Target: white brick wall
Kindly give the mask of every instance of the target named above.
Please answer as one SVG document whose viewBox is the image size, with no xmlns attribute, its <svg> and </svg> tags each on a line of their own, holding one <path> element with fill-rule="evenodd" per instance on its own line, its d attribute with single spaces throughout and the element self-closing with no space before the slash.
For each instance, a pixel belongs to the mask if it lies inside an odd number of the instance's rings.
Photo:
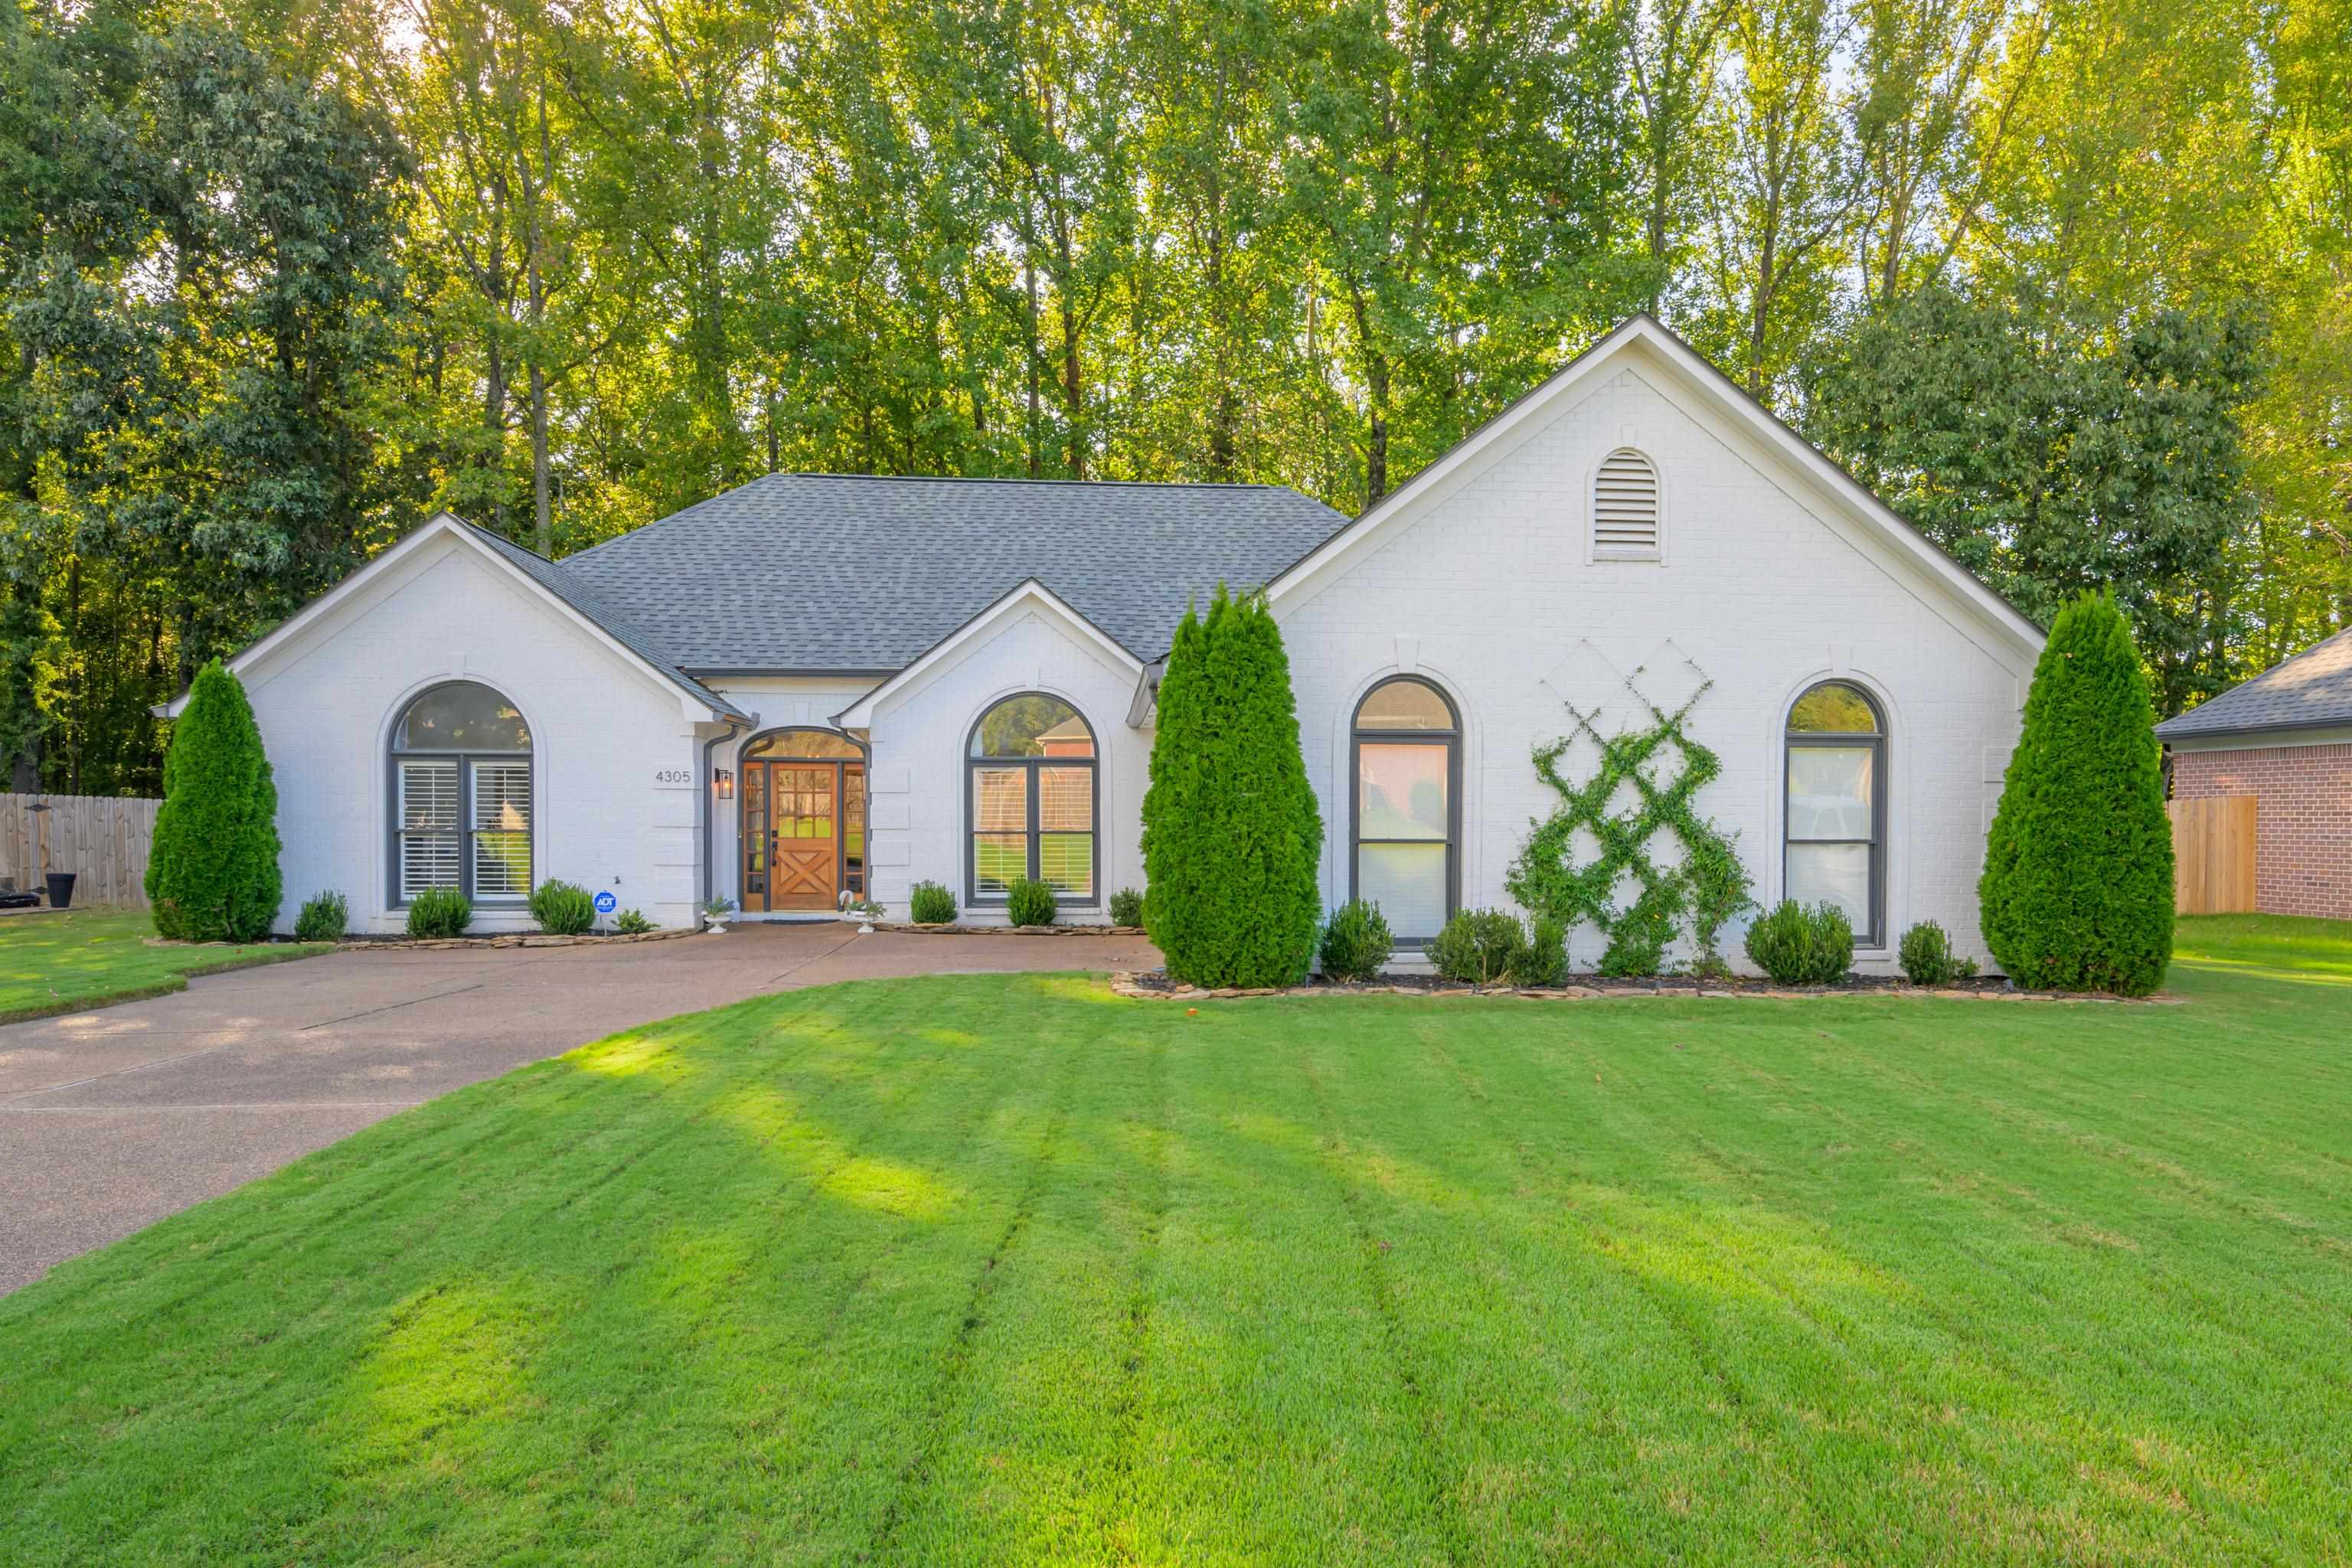
<svg viewBox="0 0 2352 1568">
<path fill-rule="evenodd" d="M 433 541 L 360 587 L 337 614 L 257 660 L 244 674 L 278 789 L 284 900 L 278 928 L 289 931 L 303 900 L 322 889 L 345 893 L 355 930 L 402 930 L 405 915 L 389 907 L 387 745 L 394 716 L 422 689 L 449 679 L 478 681 L 502 692 L 521 710 L 534 735 L 534 875 L 613 889 L 621 908 L 637 908 L 663 926 L 692 920 L 694 784 L 656 785 L 656 772 L 694 769 L 697 747 L 677 689 L 610 649 L 536 594 L 455 541 Z M 527 911 L 480 905 L 474 930 L 526 929 Z"/>
<path fill-rule="evenodd" d="M 1356 701 L 1381 676 L 1415 668 L 1452 692 L 1465 721 L 1462 897 L 1467 906 L 1508 904 L 1503 878 L 1533 818 L 1557 803 L 1528 761 L 1534 745 L 1569 731 L 1564 694 L 1587 706 L 1610 695 L 1582 644 L 1628 672 L 1670 640 L 1715 682 L 1694 714 L 1693 732 L 1722 756 L 1725 774 L 1701 796 L 1700 809 L 1734 831 L 1763 903 L 1780 897 L 1781 730 L 1789 703 L 1814 680 L 1842 673 L 1878 695 L 1890 721 L 1887 927 L 1891 938 L 1916 920 L 1938 919 L 1964 949 L 1981 953 L 1974 889 L 1997 774 L 1986 761 L 2013 742 L 2029 658 L 1980 626 L 1850 523 L 1825 521 L 1776 480 L 1778 462 L 1718 434 L 1630 368 L 1609 377 L 1421 518 L 1371 545 L 1340 574 L 1278 607 L 1293 667 L 1308 770 L 1324 805 L 1326 901 L 1347 898 L 1349 868 L 1348 731 Z M 1665 500 L 1666 560 L 1662 563 L 1589 562 L 1586 486 L 1599 459 L 1619 444 L 1639 447 L 1659 465 Z M 1600 956 L 1589 931 L 1571 954 L 1581 968 Z M 1863 968 L 1887 968 L 1885 953 L 1857 955 Z"/>
<path fill-rule="evenodd" d="M 1102 836 L 1099 899 L 1091 910 L 1066 906 L 1065 921 L 1106 921 L 1108 894 L 1124 886 L 1140 887 L 1139 808 L 1148 771 L 1150 738 L 1124 722 L 1136 680 L 1058 616 L 1025 605 L 1010 613 L 1004 625 L 982 635 L 953 661 L 906 693 L 885 700 L 871 726 L 874 775 L 873 822 L 875 895 L 901 916 L 913 881 L 940 880 L 965 904 L 965 750 L 971 726 L 996 700 L 1028 690 L 1045 691 L 1071 702 L 1090 723 L 1097 738 L 1098 807 Z M 1002 919 L 999 914 L 971 910 L 966 917 L 981 923 Z"/>
</svg>

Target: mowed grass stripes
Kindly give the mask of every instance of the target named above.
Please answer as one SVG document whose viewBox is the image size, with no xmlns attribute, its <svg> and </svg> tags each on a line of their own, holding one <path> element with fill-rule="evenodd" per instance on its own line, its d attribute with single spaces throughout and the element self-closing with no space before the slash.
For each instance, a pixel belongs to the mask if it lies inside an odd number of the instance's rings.
<svg viewBox="0 0 2352 1568">
<path fill-rule="evenodd" d="M 438 1100 L 0 1299 L 0 1561 L 254 1563 L 1957 1563 L 2346 1561 L 2352 1519 L 2352 951 L 2342 927 L 2234 921 L 2193 928 L 2172 1008 L 1832 999 L 1807 1002 L 1309 1000 L 1201 1008 L 1117 1000 L 1083 976 L 961 977 L 835 986 L 667 1021 Z"/>
</svg>

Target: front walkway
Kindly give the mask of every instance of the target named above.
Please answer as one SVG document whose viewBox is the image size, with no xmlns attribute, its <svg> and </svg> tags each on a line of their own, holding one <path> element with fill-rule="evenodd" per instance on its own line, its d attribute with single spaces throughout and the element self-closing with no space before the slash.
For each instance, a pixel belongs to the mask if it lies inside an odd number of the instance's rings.
<svg viewBox="0 0 2352 1568">
<path fill-rule="evenodd" d="M 199 979 L 175 995 L 0 1028 L 0 1292 L 26 1284 L 56 1263 L 247 1182 L 404 1108 L 625 1027 L 758 994 L 850 979 L 1032 969 L 1151 968 L 1159 960 L 1143 938 L 857 935 L 847 925 L 743 925 L 719 937 L 572 948 L 345 952 Z"/>
</svg>

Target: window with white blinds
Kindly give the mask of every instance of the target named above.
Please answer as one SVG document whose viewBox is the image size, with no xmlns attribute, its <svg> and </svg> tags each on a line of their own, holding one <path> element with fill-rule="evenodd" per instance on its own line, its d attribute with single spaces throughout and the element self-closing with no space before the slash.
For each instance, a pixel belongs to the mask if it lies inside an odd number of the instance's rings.
<svg viewBox="0 0 2352 1568">
<path fill-rule="evenodd" d="M 1644 455 L 1629 447 L 1621 447 L 1605 458 L 1595 479 L 1592 516 L 1594 558 L 1601 560 L 1655 560 L 1661 557 L 1660 489 L 1657 470 Z"/>
<path fill-rule="evenodd" d="M 473 900 L 520 901 L 529 897 L 533 882 L 533 771 L 530 733 L 519 710 L 499 691 L 478 683 L 460 681 L 435 687 L 411 702 L 394 724 L 390 750 L 393 831 L 392 899 L 402 905 L 430 888 L 454 888 Z"/>
<path fill-rule="evenodd" d="M 530 768 L 529 763 L 496 763 L 485 762 L 473 763 L 473 874 L 475 898 L 527 897 L 531 889 L 530 811 L 531 805 Z"/>
<path fill-rule="evenodd" d="M 441 761 L 402 761 L 398 765 L 398 849 L 400 894 L 404 900 L 429 887 L 457 887 L 460 884 L 459 768 L 457 760 Z"/>
</svg>

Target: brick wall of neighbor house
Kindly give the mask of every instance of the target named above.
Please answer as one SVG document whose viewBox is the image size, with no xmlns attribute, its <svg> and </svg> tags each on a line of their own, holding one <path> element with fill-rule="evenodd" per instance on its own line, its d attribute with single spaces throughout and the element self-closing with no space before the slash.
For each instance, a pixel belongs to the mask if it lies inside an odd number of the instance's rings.
<svg viewBox="0 0 2352 1568">
<path fill-rule="evenodd" d="M 476 680 L 505 693 L 530 724 L 534 746 L 534 879 L 562 879 L 603 889 L 665 926 L 692 922 L 696 728 L 685 716 L 676 688 L 608 648 L 555 607 L 464 545 L 446 539 L 422 547 L 294 641 L 272 651 L 245 676 L 278 791 L 284 899 L 278 928 L 289 931 L 302 901 L 323 889 L 345 893 L 355 930 L 387 932 L 404 928 L 405 912 L 389 907 L 387 738 L 395 714 L 421 689 L 443 680 Z M 529 929 L 528 910 L 478 905 L 475 931 Z"/>
<path fill-rule="evenodd" d="M 1844 674 L 1879 696 L 1891 723 L 1887 926 L 1890 941 L 1915 921 L 1937 919 L 1964 950 L 1981 955 L 1976 894 L 1985 836 L 2015 735 L 2032 658 L 1949 601 L 1948 592 L 1846 521 L 1823 522 L 1777 459 L 1743 435 L 1691 417 L 1689 395 L 1664 375 L 1626 369 L 1600 384 L 1417 521 L 1405 523 L 1335 579 L 1276 605 L 1293 664 L 1306 753 L 1328 831 L 1323 871 L 1328 901 L 1348 897 L 1349 724 L 1359 697 L 1383 675 L 1417 670 L 1454 694 L 1465 723 L 1462 901 L 1470 906 L 1507 904 L 1504 876 L 1533 818 L 1557 802 L 1532 770 L 1531 748 L 1570 730 L 1562 701 L 1611 702 L 1617 671 L 1654 663 L 1645 682 L 1669 684 L 1670 640 L 1714 681 L 1693 715 L 1693 732 L 1722 756 L 1724 775 L 1701 796 L 1700 808 L 1733 831 L 1763 903 L 1781 896 L 1782 729 L 1790 702 L 1813 681 Z M 1619 445 L 1637 447 L 1655 461 L 1664 490 L 1665 563 L 1590 562 L 1584 542 L 1591 474 Z M 1580 967 L 1597 961 L 1600 946 L 1587 931 L 1572 943 Z M 1892 952 L 1858 953 L 1864 971 L 1890 970 Z"/>
<path fill-rule="evenodd" d="M 970 911 L 964 868 L 966 749 L 971 727 L 986 710 L 1003 698 L 1030 690 L 1046 691 L 1071 702 L 1091 725 L 1100 748 L 1097 763 L 1102 837 L 1099 896 L 1091 909 L 1065 904 L 1064 923 L 1103 923 L 1109 891 L 1144 884 L 1139 858 L 1140 803 L 1148 774 L 1150 736 L 1125 723 L 1137 677 L 1117 667 L 1085 634 L 1068 627 L 1057 614 L 1026 606 L 1009 609 L 1002 626 L 984 632 L 929 679 L 886 701 L 874 716 L 872 826 L 875 897 L 903 917 L 912 882 L 930 879 L 947 885 L 974 923 L 1002 923 L 1002 911 Z"/>
<path fill-rule="evenodd" d="M 2256 797 L 2256 894 L 2259 910 L 2270 913 L 2352 919 L 2352 744 L 2176 751 L 2172 760 L 2172 788 L 2176 799 L 2251 795 Z"/>
</svg>

